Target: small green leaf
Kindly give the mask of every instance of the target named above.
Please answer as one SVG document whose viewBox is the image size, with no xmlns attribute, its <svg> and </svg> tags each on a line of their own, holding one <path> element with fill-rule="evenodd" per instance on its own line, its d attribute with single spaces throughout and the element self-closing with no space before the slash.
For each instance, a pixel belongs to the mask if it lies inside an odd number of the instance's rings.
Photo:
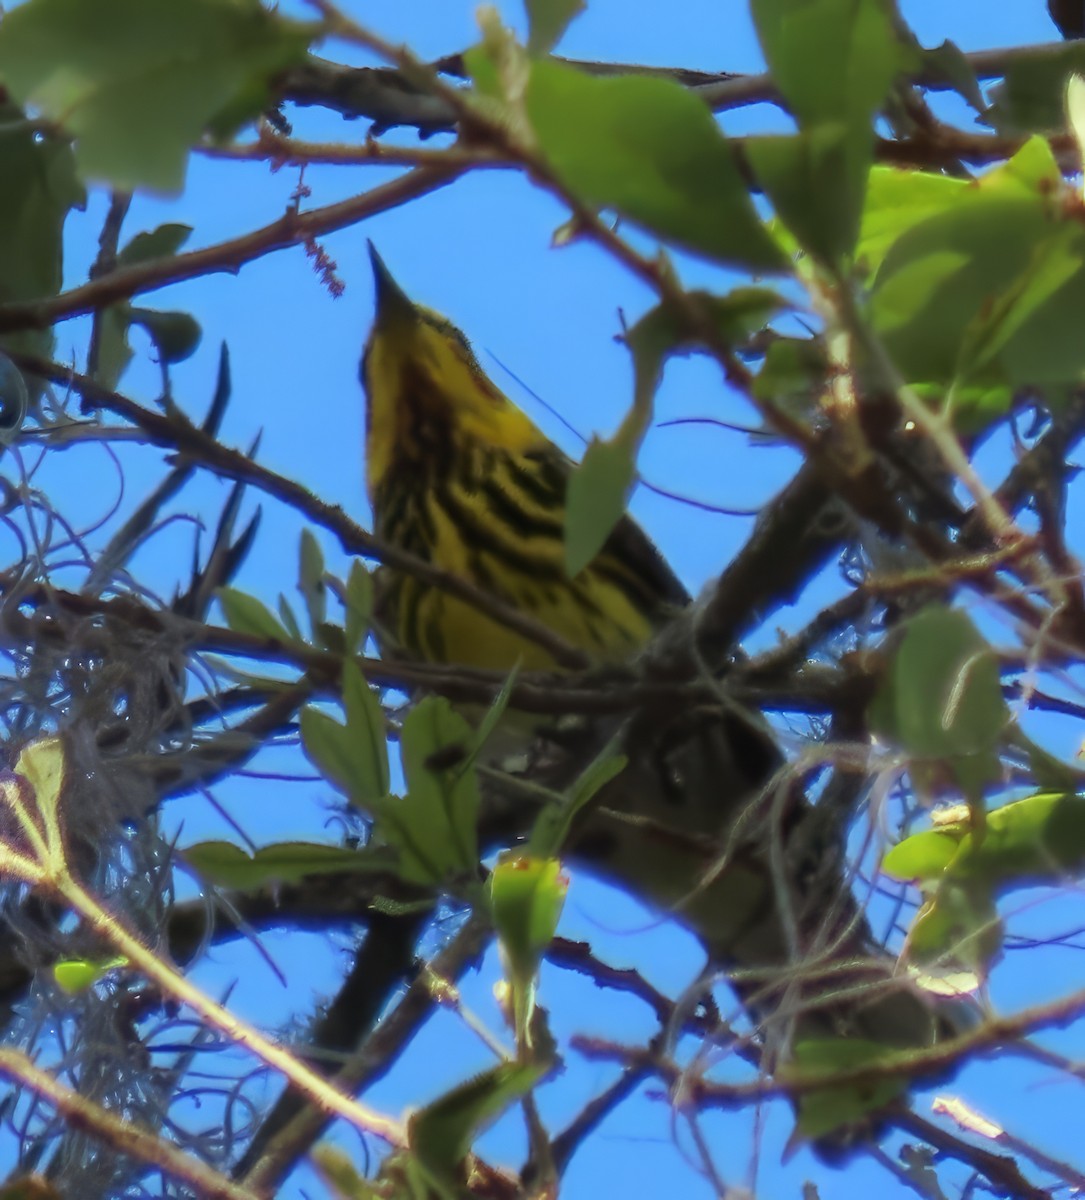
<svg viewBox="0 0 1085 1200">
<path fill-rule="evenodd" d="M 762 368 L 754 380 L 754 393 L 756 397 L 784 405 L 797 414 L 812 413 L 824 389 L 825 374 L 828 367 L 823 344 L 813 339 L 779 338 L 770 343 Z"/>
<path fill-rule="evenodd" d="M 34 804 L 49 824 L 55 824 L 58 820 L 60 801 L 66 778 L 66 758 L 63 740 L 58 737 L 40 738 L 29 744 L 21 751 L 14 768 L 15 773 L 25 778 L 34 791 Z"/>
<path fill-rule="evenodd" d="M 751 11 L 771 75 L 802 126 L 812 126 L 823 122 L 842 121 L 868 127 L 871 116 L 880 108 L 895 77 L 904 69 L 909 55 L 898 39 L 887 6 L 879 0 L 751 0 Z"/>
<path fill-rule="evenodd" d="M 398 851 L 401 875 L 409 882 L 428 884 L 444 882 L 449 876 L 477 870 L 478 857 L 476 825 L 480 798 L 476 774 L 470 759 L 473 733 L 467 723 L 443 697 L 425 697 L 408 714 L 401 729 L 400 746 L 407 793 L 403 798 L 389 797 L 377 807 L 377 833 Z"/>
<path fill-rule="evenodd" d="M 997 657 L 965 613 L 933 604 L 908 621 L 891 666 L 870 708 L 871 727 L 919 760 L 945 760 L 952 766 L 968 772 L 971 756 L 988 763 L 1010 717 L 1002 694 Z"/>
<path fill-rule="evenodd" d="M 381 864 L 364 851 L 318 843 L 296 842 L 278 843 L 262 847 L 252 854 L 235 844 L 224 841 L 209 841 L 191 845 L 180 850 L 181 858 L 207 882 L 217 887 L 239 890 L 251 890 L 275 883 L 295 883 L 308 876 L 387 869 L 387 864 Z"/>
<path fill-rule="evenodd" d="M 635 476 L 634 447 L 624 440 L 603 441 L 592 437 L 581 462 L 572 473 L 568 485 L 565 524 L 565 568 L 570 580 L 594 560 L 624 512 Z"/>
<path fill-rule="evenodd" d="M 541 859 L 518 853 L 510 853 L 501 857 L 490 875 L 490 897 L 493 919 L 512 996 L 513 1021 L 518 1045 L 529 1050 L 532 1044 L 531 1028 L 534 1009 L 535 980 L 543 956 L 553 939 L 566 897 L 568 882 L 557 859 Z"/>
<path fill-rule="evenodd" d="M 285 596 L 280 592 L 277 605 L 278 614 L 284 626 L 294 641 L 304 641 L 297 618 Z"/>
<path fill-rule="evenodd" d="M 561 874 L 561 862 L 556 859 L 542 859 L 509 851 L 499 859 L 490 876 L 490 895 L 495 926 L 505 952 L 509 969 L 523 980 L 534 979 L 543 955 L 553 939 L 568 889 L 568 880 Z"/>
<path fill-rule="evenodd" d="M 145 329 L 157 351 L 161 362 L 171 364 L 185 360 L 193 354 L 198 346 L 202 336 L 201 326 L 190 314 L 178 311 L 162 311 L 133 307 L 128 309 L 129 321 Z"/>
<path fill-rule="evenodd" d="M 947 869 L 958 879 L 981 879 L 991 886 L 1000 886 L 1010 882 L 1056 884 L 1068 875 L 1079 875 L 1085 868 L 1085 798 L 1071 793 L 1038 793 L 995 809 L 987 814 L 981 837 L 970 831 L 963 835 L 958 853 Z"/>
<path fill-rule="evenodd" d="M 133 356 L 128 340 L 130 320 L 130 306 L 126 303 L 120 303 L 108 307 L 101 312 L 98 319 L 98 358 L 95 378 L 104 388 L 115 389 Z"/>
<path fill-rule="evenodd" d="M 1004 136 L 1017 136 L 1030 133 L 1062 133 L 1064 128 L 1066 84 L 1070 74 L 1085 74 L 1085 43 L 1074 40 L 1059 48 L 1043 47 L 1043 51 L 1031 56 L 1026 48 L 1009 63 L 1001 81 L 989 89 L 989 105 L 984 109 L 983 120 Z"/>
<path fill-rule="evenodd" d="M 390 784 L 385 717 L 378 693 L 369 686 L 357 664 L 352 659 L 344 662 L 342 673 L 344 705 L 347 719 L 346 730 L 370 768 L 364 778 L 356 779 L 352 794 L 363 807 L 368 801 L 387 795 Z"/>
<path fill-rule="evenodd" d="M 623 771 L 628 763 L 627 756 L 613 753 L 618 740 L 612 739 L 566 791 L 551 804 L 547 804 L 536 819 L 529 840 L 529 852 L 537 858 L 550 858 L 556 856 L 564 845 L 576 817 L 598 792 Z"/>
<path fill-rule="evenodd" d="M 0 203 L 0 304 L 47 298 L 58 293 L 62 281 L 64 224 L 70 210 L 83 206 L 84 192 L 76 179 L 72 148 L 64 138 L 42 133 L 13 102 L 0 102 Z M 4 349 L 51 358 L 54 342 L 52 328 L 6 333 L 0 341 Z M 40 393 L 40 384 L 28 382 L 31 399 Z M 5 27 L 12 13 L 2 18 Z"/>
<path fill-rule="evenodd" d="M 987 104 L 977 80 L 975 72 L 963 51 L 953 42 L 944 40 L 939 46 L 921 50 L 922 61 L 925 75 L 941 79 L 950 84 L 957 93 L 981 115 L 986 109 Z"/>
<path fill-rule="evenodd" d="M 792 136 L 764 136 L 748 138 L 746 147 L 749 162 L 780 220 L 787 226 L 801 249 L 826 264 L 833 265 L 852 252 L 858 233 L 870 159 L 869 139 L 857 139 L 845 124 L 836 122 L 819 125 Z"/>
<path fill-rule="evenodd" d="M 342 790 L 355 805 L 367 812 L 387 795 L 389 783 L 385 721 L 379 698 L 365 681 L 356 663 L 349 659 L 343 666 L 343 701 L 347 719 L 345 726 L 311 705 L 301 712 L 300 727 L 304 751 L 327 779 Z"/>
<path fill-rule="evenodd" d="M 216 589 L 216 596 L 222 609 L 228 626 L 236 632 L 287 642 L 291 639 L 287 632 L 267 606 L 257 598 L 234 588 L 225 587 Z"/>
<path fill-rule="evenodd" d="M 127 966 L 128 960 L 122 956 L 100 961 L 86 959 L 80 960 L 66 960 L 55 963 L 53 969 L 53 976 L 59 987 L 68 994 L 77 994 L 88 989 L 113 970 Z"/>
<path fill-rule="evenodd" d="M 533 54 L 548 54 L 561 38 L 570 22 L 586 8 L 585 0 L 524 0 L 529 22 L 528 51 Z"/>
<path fill-rule="evenodd" d="M 251 0 L 97 0 L 31 0 L 6 14 L 0 29 L 0 72 L 11 95 L 43 113 L 74 139 L 76 159 L 85 178 L 105 179 L 118 188 L 148 187 L 170 192 L 182 187 L 188 152 L 208 129 L 223 137 L 260 113 L 270 99 L 272 82 L 284 68 L 302 61 L 316 27 L 287 21 Z"/>
<path fill-rule="evenodd" d="M 799 1094 L 797 1130 L 805 1138 L 818 1138 L 881 1109 L 908 1090 L 906 1074 L 895 1074 L 886 1078 L 828 1086 Z M 860 1039 L 827 1038 L 799 1041 L 794 1048 L 794 1059 L 780 1068 L 779 1073 L 784 1080 L 808 1082 L 865 1066 L 896 1058 L 900 1052 L 881 1044 Z"/>
<path fill-rule="evenodd" d="M 320 545 L 313 533 L 307 528 L 302 530 L 299 547 L 299 570 L 297 586 L 303 597 L 309 617 L 313 640 L 317 642 L 319 626 L 326 620 L 327 593 L 324 578 L 324 558 Z"/>
<path fill-rule="evenodd" d="M 887 212 L 886 200 L 903 197 L 900 185 L 871 184 L 881 213 L 873 240 L 869 222 L 865 223 L 859 251 L 867 263 L 883 253 L 871 291 L 870 318 L 904 380 L 917 383 L 1015 387 L 1077 382 L 1083 369 L 1071 315 L 1085 296 L 1085 232 L 1065 215 L 1067 190 L 1048 144 L 1036 137 L 1003 165 L 967 186 L 925 189 L 920 208 L 912 207 L 899 236 L 886 246 L 887 230 L 899 228 L 900 217 Z"/>
<path fill-rule="evenodd" d="M 147 261 L 176 255 L 192 233 L 192 227 L 184 224 L 176 223 L 164 223 L 153 230 L 137 233 L 117 254 L 117 267 L 126 267 Z"/>
<path fill-rule="evenodd" d="M 311 1152 L 310 1160 L 317 1173 L 335 1200 L 381 1200 L 384 1194 L 365 1178 L 353 1161 L 344 1151 L 329 1142 L 319 1143 Z"/>
<path fill-rule="evenodd" d="M 914 881 L 938 879 L 957 853 L 963 832 L 958 826 L 954 830 L 944 831 L 940 829 L 927 830 L 910 836 L 891 848 L 886 854 L 881 864 L 882 870 L 897 879 Z"/>
<path fill-rule="evenodd" d="M 872 0 L 751 0 L 751 9 L 769 69 L 801 127 L 793 138 L 757 138 L 750 145 L 750 161 L 778 214 L 807 252 L 831 266 L 850 255 L 857 237 L 873 149 L 873 117 L 884 102 L 895 77 L 903 71 L 909 56 L 896 35 L 886 4 Z"/>
<path fill-rule="evenodd" d="M 374 596 L 374 588 L 372 576 L 360 559 L 352 563 L 346 589 L 345 644 L 345 653 L 352 654 L 359 652 L 371 625 Z"/>
<path fill-rule="evenodd" d="M 916 916 L 908 933 L 904 953 L 907 960 L 941 977 L 952 975 L 959 979 L 966 971 L 971 977 L 970 988 L 982 981 L 1001 952 L 1003 941 L 1003 927 L 990 891 L 982 886 L 965 886 L 947 878 L 925 903 Z"/>
<path fill-rule="evenodd" d="M 493 1121 L 530 1091 L 545 1073 L 545 1067 L 532 1063 L 505 1062 L 457 1087 L 410 1117 L 408 1124 L 409 1144 L 419 1163 L 442 1194 L 461 1195 L 463 1161 L 481 1127 Z"/>
<path fill-rule="evenodd" d="M 588 205 L 614 209 L 657 235 L 731 265 L 759 271 L 784 270 L 784 259 L 758 218 L 731 149 L 706 106 L 680 85 L 664 79 L 629 76 L 600 78 L 548 59 L 533 62 L 526 94 L 527 113 L 544 156 L 564 186 Z"/>
</svg>

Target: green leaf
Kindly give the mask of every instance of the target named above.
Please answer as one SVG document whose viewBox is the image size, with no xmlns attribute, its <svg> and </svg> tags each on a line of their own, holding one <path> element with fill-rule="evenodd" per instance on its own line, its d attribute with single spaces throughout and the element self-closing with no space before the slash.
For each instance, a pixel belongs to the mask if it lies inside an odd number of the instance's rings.
<svg viewBox="0 0 1085 1200">
<path fill-rule="evenodd" d="M 872 154 L 874 113 L 881 107 L 896 76 L 905 68 L 906 56 L 894 30 L 887 6 L 879 0 L 751 0 L 751 9 L 770 72 L 800 124 L 800 134 L 793 138 L 754 138 L 749 147 L 750 162 L 778 214 L 807 252 L 831 266 L 850 254 L 857 237 Z"/>
<path fill-rule="evenodd" d="M 490 897 L 494 923 L 503 951 L 507 972 L 514 983 L 524 986 L 534 980 L 543 956 L 553 939 L 568 891 L 568 879 L 562 874 L 560 861 L 553 858 L 543 859 L 511 851 L 500 858 L 490 875 Z"/>
<path fill-rule="evenodd" d="M 944 40 L 939 46 L 920 50 L 924 76 L 944 80 L 978 113 L 985 113 L 987 103 L 979 86 L 974 69 L 963 51 L 953 42 Z"/>
<path fill-rule="evenodd" d="M 805 1138 L 818 1138 L 881 1109 L 908 1090 L 908 1080 L 905 1074 L 895 1074 L 884 1079 L 828 1086 L 800 1094 L 798 1098 L 797 1130 Z M 793 1060 L 781 1067 L 779 1074 L 786 1081 L 810 1081 L 896 1058 L 900 1052 L 879 1043 L 860 1039 L 826 1038 L 800 1041 L 795 1046 Z"/>
<path fill-rule="evenodd" d="M 882 861 L 880 869 L 898 879 L 915 881 L 939 878 L 958 851 L 961 834 L 953 830 L 931 829 L 912 835 L 889 849 Z"/>
<path fill-rule="evenodd" d="M 904 68 L 907 60 L 892 25 L 887 5 L 880 0 L 751 0 L 751 11 L 771 75 L 802 126 L 837 121 L 867 125 L 873 113 L 881 106 L 896 75 Z"/>
<path fill-rule="evenodd" d="M 343 702 L 347 720 L 345 726 L 311 705 L 302 710 L 300 722 L 303 749 L 325 777 L 344 792 L 353 804 L 368 812 L 388 794 L 389 773 L 384 715 L 377 694 L 365 681 L 356 663 L 349 659 L 343 666 Z"/>
<path fill-rule="evenodd" d="M 346 611 L 344 631 L 346 653 L 353 654 L 360 651 L 371 624 L 374 598 L 374 588 L 372 576 L 361 561 L 357 559 L 352 563 L 346 589 Z"/>
<path fill-rule="evenodd" d="M 190 314 L 178 311 L 163 311 L 133 307 L 127 310 L 130 322 L 145 329 L 157 350 L 160 362 L 171 364 L 185 360 L 193 354 L 198 346 L 202 336 L 201 326 Z"/>
<path fill-rule="evenodd" d="M 343 700 L 347 719 L 346 729 L 371 769 L 361 777 L 356 777 L 352 793 L 363 806 L 370 800 L 386 796 L 390 785 L 385 718 L 378 693 L 369 686 L 357 664 L 352 659 L 345 662 L 342 670 Z"/>
<path fill-rule="evenodd" d="M 478 1131 L 494 1120 L 531 1090 L 544 1074 L 546 1068 L 534 1063 L 505 1062 L 457 1087 L 410 1117 L 408 1124 L 409 1144 L 418 1161 L 442 1195 L 462 1196 L 462 1164 Z"/>
<path fill-rule="evenodd" d="M 319 626 L 326 621 L 327 594 L 324 579 L 324 562 L 322 550 L 314 534 L 307 528 L 301 531 L 299 549 L 299 572 L 297 586 L 303 597 L 309 617 L 313 640 L 318 641 Z"/>
<path fill-rule="evenodd" d="M 217 887 L 239 890 L 251 890 L 275 883 L 295 883 L 308 876 L 387 869 L 387 864 L 380 864 L 364 851 L 319 843 L 297 842 L 278 843 L 262 847 L 252 854 L 232 843 L 224 841 L 208 841 L 184 847 L 180 852 L 181 858 L 207 882 Z"/>
<path fill-rule="evenodd" d="M 285 596 L 280 592 L 277 605 L 278 614 L 291 639 L 299 642 L 304 640 L 297 618 Z"/>
<path fill-rule="evenodd" d="M 873 285 L 870 311 L 874 326 L 903 377 L 908 381 L 1016 385 L 1022 383 L 1075 382 L 1082 372 L 1070 315 L 1085 292 L 1085 233 L 1065 213 L 1066 188 L 1047 144 L 1035 138 L 1009 161 L 963 190 L 943 189 L 940 197 L 930 190 L 925 219 L 910 224 L 885 251 Z M 869 229 L 864 227 L 862 251 L 870 259 Z M 936 198 L 947 201 L 940 210 L 935 207 Z M 882 189 L 881 203 L 893 189 Z"/>
<path fill-rule="evenodd" d="M 286 631 L 268 607 L 256 597 L 233 588 L 223 587 L 216 590 L 216 596 L 222 609 L 228 626 L 237 632 L 286 642 L 290 640 Z"/>
<path fill-rule="evenodd" d="M 252 0 L 97 0 L 31 0 L 8 13 L 0 26 L 0 75 L 11 94 L 57 123 L 74 139 L 76 157 L 82 177 L 106 180 L 117 188 L 147 187 L 173 193 L 183 186 L 188 152 L 207 130 L 224 137 L 258 114 L 269 103 L 273 79 L 288 66 L 301 62 L 317 27 L 286 21 Z"/>
<path fill-rule="evenodd" d="M 561 38 L 570 22 L 586 8 L 585 0 L 524 0 L 529 22 L 528 51 L 532 54 L 548 54 Z"/>
<path fill-rule="evenodd" d="M 985 828 L 980 835 L 969 830 L 963 831 L 958 852 L 946 869 L 957 879 L 981 880 L 993 887 L 1011 883 L 1058 883 L 1068 874 L 1076 875 L 1085 870 L 1085 798 L 1072 793 L 1039 793 L 1003 806 L 987 814 Z"/>
<path fill-rule="evenodd" d="M 613 209 L 663 238 L 723 262 L 751 270 L 776 272 L 785 268 L 784 258 L 757 217 L 732 151 L 706 106 L 678 84 L 659 78 L 631 77 L 597 78 L 547 59 L 532 64 L 526 96 L 527 113 L 542 152 L 562 184 L 589 206 Z"/>
<path fill-rule="evenodd" d="M 130 304 L 120 303 L 108 307 L 100 313 L 98 325 L 98 358 L 95 378 L 104 388 L 115 389 L 133 356 L 128 340 L 130 320 Z"/>
<path fill-rule="evenodd" d="M 83 205 L 83 190 L 76 180 L 72 150 L 64 140 L 38 131 L 12 102 L 0 102 L 0 177 L 4 181 L 0 191 L 0 303 L 15 303 L 54 296 L 62 283 L 63 231 L 68 212 Z M 54 341 L 51 328 L 6 334 L 0 342 L 4 349 L 51 358 Z M 39 394 L 41 385 L 28 384 L 31 396 Z M 7 14 L 2 23 L 5 27 L 13 14 Z"/>
<path fill-rule="evenodd" d="M 444 882 L 449 876 L 477 870 L 478 856 L 476 825 L 480 801 L 476 774 L 468 758 L 474 732 L 443 697 L 425 697 L 408 714 L 401 729 L 400 746 L 407 793 L 403 798 L 389 797 L 377 808 L 377 833 L 398 851 L 401 876 L 409 882 L 429 884 Z"/>
<path fill-rule="evenodd" d="M 330 1143 L 324 1142 L 314 1147 L 310 1155 L 311 1164 L 335 1200 L 381 1200 L 384 1193 L 366 1179 L 352 1160 L 344 1151 Z"/>
<path fill-rule="evenodd" d="M 1085 74 L 1085 43 L 1076 40 L 1058 48 L 1045 47 L 1033 56 L 1026 52 L 1015 56 L 1008 66 L 1001 82 L 989 89 L 990 104 L 984 111 L 983 120 L 1004 136 L 1018 136 L 1028 133 L 1063 133 L 1065 121 L 1065 100 L 1067 80 L 1072 73 Z"/>
<path fill-rule="evenodd" d="M 1075 332 L 1079 325 L 1071 317 L 1085 297 L 1085 239 L 1077 226 L 1067 224 L 1036 244 L 1032 256 L 1019 275 L 973 318 L 964 331 L 958 366 L 958 379 L 965 382 L 997 358 L 1003 369 L 999 376 L 1012 387 L 1077 381 L 1085 368 L 1085 350 Z"/>
<path fill-rule="evenodd" d="M 509 967 L 521 980 L 534 978 L 544 954 L 555 934 L 568 889 L 568 879 L 562 875 L 560 860 L 543 859 L 508 851 L 496 864 L 490 876 L 490 895 L 495 927 L 504 949 Z"/>
<path fill-rule="evenodd" d="M 892 245 L 908 231 L 931 217 L 951 209 L 964 198 L 969 186 L 965 181 L 924 171 L 874 167 L 869 175 L 856 258 L 872 277 L 876 273 Z"/>
<path fill-rule="evenodd" d="M 519 853 L 501 855 L 490 876 L 490 900 L 494 926 L 498 936 L 502 960 L 510 990 L 513 1025 L 518 1046 L 524 1052 L 534 1051 L 535 981 L 542 958 L 553 939 L 568 891 L 568 882 L 557 859 L 542 859 Z"/>
<path fill-rule="evenodd" d="M 895 877 L 919 880 L 927 897 L 908 934 L 907 953 L 914 962 L 937 965 L 944 970 L 966 969 L 981 979 L 1002 947 L 1002 928 L 994 901 L 1009 888 L 1044 884 L 1059 886 L 1085 872 L 1085 798 L 1069 792 L 1044 792 L 1016 801 L 985 814 L 980 828 L 970 817 L 906 839 L 887 854 L 882 867 Z"/>
<path fill-rule="evenodd" d="M 869 146 L 857 140 L 846 125 L 828 122 L 790 137 L 768 136 L 748 138 L 746 149 L 750 164 L 781 221 L 786 225 L 802 249 L 824 263 L 833 264 L 852 252 L 858 233 L 870 158 Z"/>
<path fill-rule="evenodd" d="M 909 930 L 904 950 L 907 960 L 928 970 L 937 978 L 951 976 L 963 982 L 970 991 L 985 978 L 991 965 L 1002 951 L 1003 929 L 991 891 L 981 886 L 964 886 L 948 878 L 920 909 Z M 966 982 L 962 977 L 965 973 L 970 977 Z"/>
<path fill-rule="evenodd" d="M 137 233 L 117 254 L 117 267 L 126 267 L 156 259 L 174 256 L 187 241 L 192 232 L 192 227 L 181 223 L 163 223 L 153 230 Z"/>
<path fill-rule="evenodd" d="M 613 753 L 618 739 L 612 739 L 566 791 L 564 795 L 556 797 L 554 803 L 547 804 L 536 819 L 529 840 L 529 852 L 537 858 L 550 858 L 556 856 L 564 845 L 575 818 L 600 790 L 623 771 L 628 763 L 627 756 Z"/>
<path fill-rule="evenodd" d="M 818 339 L 778 338 L 770 343 L 762 367 L 754 381 L 754 393 L 756 397 L 783 405 L 798 415 L 812 414 L 823 391 L 828 364 L 824 347 Z"/>
<path fill-rule="evenodd" d="M 635 446 L 620 436 L 608 442 L 593 437 L 580 463 L 571 474 L 567 491 L 565 526 L 565 568 L 569 578 L 573 579 L 594 560 L 625 510 L 635 476 Z"/>
<path fill-rule="evenodd" d="M 128 960 L 122 956 L 103 960 L 95 960 L 85 959 L 60 961 L 54 964 L 53 971 L 54 978 L 59 987 L 68 994 L 77 994 L 88 989 L 113 970 L 127 966 Z"/>
<path fill-rule="evenodd" d="M 989 756 L 998 743 L 1010 715 L 1002 695 L 997 658 L 965 613 L 933 604 L 910 619 L 870 710 L 871 727 L 920 760 L 955 760 L 977 755 Z"/>
</svg>

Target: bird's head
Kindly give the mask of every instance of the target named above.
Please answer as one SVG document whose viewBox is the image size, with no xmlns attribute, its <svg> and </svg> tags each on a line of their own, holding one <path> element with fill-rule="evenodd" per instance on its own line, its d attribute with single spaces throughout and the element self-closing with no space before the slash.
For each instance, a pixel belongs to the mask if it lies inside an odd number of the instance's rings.
<svg viewBox="0 0 1085 1200">
<path fill-rule="evenodd" d="M 444 317 L 414 302 L 404 293 L 370 242 L 376 293 L 375 319 L 362 357 L 361 376 L 367 397 L 367 475 L 371 497 L 388 470 L 432 467 L 451 460 L 455 450 L 466 442 L 519 451 L 545 442 L 539 430 L 496 386 L 481 369 L 464 335 Z"/>
</svg>

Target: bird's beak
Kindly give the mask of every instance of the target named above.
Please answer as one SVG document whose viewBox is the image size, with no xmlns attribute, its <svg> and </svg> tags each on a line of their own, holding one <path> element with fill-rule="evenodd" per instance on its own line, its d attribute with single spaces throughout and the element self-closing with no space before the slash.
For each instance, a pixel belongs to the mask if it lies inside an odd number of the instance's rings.
<svg viewBox="0 0 1085 1200">
<path fill-rule="evenodd" d="M 376 299 L 376 324 L 386 326 L 390 324 L 413 323 L 417 320 L 416 307 L 396 281 L 370 240 L 368 246 L 374 276 Z"/>
</svg>

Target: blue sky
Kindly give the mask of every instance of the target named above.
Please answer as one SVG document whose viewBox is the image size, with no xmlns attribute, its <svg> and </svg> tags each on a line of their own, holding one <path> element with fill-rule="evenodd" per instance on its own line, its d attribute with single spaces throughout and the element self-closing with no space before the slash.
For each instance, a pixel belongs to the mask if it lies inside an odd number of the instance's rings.
<svg viewBox="0 0 1085 1200">
<path fill-rule="evenodd" d="M 240 271 L 161 290 L 145 303 L 193 311 L 204 325 L 204 345 L 174 376 L 175 396 L 189 411 L 200 412 L 211 396 L 219 341 L 230 345 L 235 393 L 222 437 L 245 446 L 261 430 L 261 461 L 318 487 L 322 496 L 365 520 L 357 362 L 373 308 L 365 240 L 371 237 L 406 291 L 461 325 L 496 381 L 575 457 L 581 447 L 566 422 L 583 435 L 612 432 L 632 397 L 628 354 L 613 336 L 652 303 L 647 289 L 589 244 L 552 250 L 551 236 L 565 216 L 558 205 L 512 172 L 471 176 L 438 193 L 323 240 L 348 288 L 340 300 L 326 293 L 301 250 L 285 251 Z M 567 56 L 739 71 L 758 71 L 762 64 L 744 5 L 713 0 L 674 0 L 665 7 L 640 0 L 592 0 L 560 48 Z M 602 1195 L 655 1196 L 679 1179 L 681 1194 L 695 1200 L 712 1193 L 683 1160 L 689 1139 L 673 1137 L 669 1108 L 661 1100 L 641 1097 L 622 1108 L 574 1162 L 563 1195 L 572 1200 Z M 646 480 L 725 508 L 754 508 L 786 481 L 797 460 L 783 448 L 752 448 L 741 434 L 698 428 L 653 430 L 639 464 Z M 298 180 L 295 171 L 196 159 L 181 198 L 137 198 L 125 234 L 170 220 L 193 225 L 191 247 L 217 242 L 279 216 Z M 652 981 L 675 994 L 695 977 L 702 960 L 693 942 L 587 880 L 575 879 L 561 933 L 586 939 L 619 966 L 635 958 Z M 274 1026 L 331 992 L 346 958 L 315 940 L 271 936 L 266 944 L 293 984 L 282 990 L 257 954 L 243 945 L 216 951 L 198 976 L 216 991 L 236 980 L 232 1003 L 251 1018 Z M 704 512 L 639 490 L 632 508 L 694 592 L 715 575 L 749 533 L 751 519 Z M 1041 0 L 1014 4 L 918 1 L 901 5 L 925 45 L 952 39 L 966 50 L 1054 37 Z M 394 1109 L 426 1100 L 490 1061 L 455 1017 L 443 1013 L 419 1039 L 403 1069 L 374 1091 L 371 1100 Z M 221 789 L 218 798 L 259 842 L 322 834 L 330 796 L 317 779 L 286 784 L 251 778 Z M 383 5 L 344 3 L 351 15 L 429 58 L 463 48 L 475 40 L 474 0 L 398 0 Z M 988 1086 L 991 1113 L 1047 1148 L 1073 1159 L 1076 1146 L 1061 1130 L 1069 1085 L 1011 1064 Z M 562 1033 L 595 1029 L 633 1040 L 653 1033 L 651 1016 L 634 1002 L 601 996 L 581 981 L 548 969 L 542 990 Z M 763 1196 L 795 1196 L 812 1170 L 823 1178 L 825 1197 L 912 1194 L 869 1162 L 828 1178 L 801 1153 L 786 1169 L 777 1164 L 787 1122 L 767 1125 L 758 1179 Z M 702 359 L 670 363 L 658 400 L 657 419 L 704 416 L 751 423 L 755 414 L 722 387 L 716 368 Z M 265 527 L 238 584 L 271 600 L 295 574 L 297 523 L 263 499 Z M 71 450 L 44 467 L 43 482 L 95 481 L 80 503 L 109 507 L 115 483 L 98 449 Z M 736 1185 L 749 1182 L 749 1121 L 731 1114 L 705 1121 L 725 1177 Z M 557 1124 L 612 1075 L 571 1057 L 568 1072 L 547 1090 L 541 1107 Z M 368 167 L 306 171 L 314 206 L 368 188 L 387 172 Z M 165 590 L 188 555 L 192 527 L 178 523 L 149 547 L 142 564 Z M 169 805 L 165 819 L 185 843 L 230 832 L 199 797 Z M 100 195 L 71 227 L 66 272 L 71 283 L 86 277 L 104 207 Z M 1037 957 L 1042 968 L 1006 979 L 1006 1002 L 1039 998 L 1055 973 L 1081 967 L 1064 953 Z M 126 508 L 137 502 L 163 469 L 155 452 L 124 450 Z M 295 123 L 298 135 L 358 142 L 365 125 L 303 111 Z M 465 997 L 496 1030 L 492 964 L 465 983 Z M 724 289 L 732 279 L 718 268 L 681 256 L 681 276 L 689 285 Z M 523 1142 L 516 1120 L 506 1120 L 486 1138 L 483 1148 L 499 1159 Z M 212 519 L 225 487 L 205 481 L 185 496 L 189 504 Z M 144 401 L 156 395 L 156 373 L 137 362 L 123 388 Z M 80 347 L 86 329 L 76 321 L 58 331 L 58 358 Z M 724 119 L 731 133 L 757 127 L 771 115 L 757 111 Z M 263 755 L 260 767 L 298 769 L 299 758 L 288 749 Z M 321 1195 L 302 1169 L 283 1196 Z M 519 5 L 499 5 L 509 22 L 521 22 Z M 333 570 L 345 565 L 330 541 L 324 543 Z M 781 626 L 801 615 L 781 613 Z"/>
</svg>

